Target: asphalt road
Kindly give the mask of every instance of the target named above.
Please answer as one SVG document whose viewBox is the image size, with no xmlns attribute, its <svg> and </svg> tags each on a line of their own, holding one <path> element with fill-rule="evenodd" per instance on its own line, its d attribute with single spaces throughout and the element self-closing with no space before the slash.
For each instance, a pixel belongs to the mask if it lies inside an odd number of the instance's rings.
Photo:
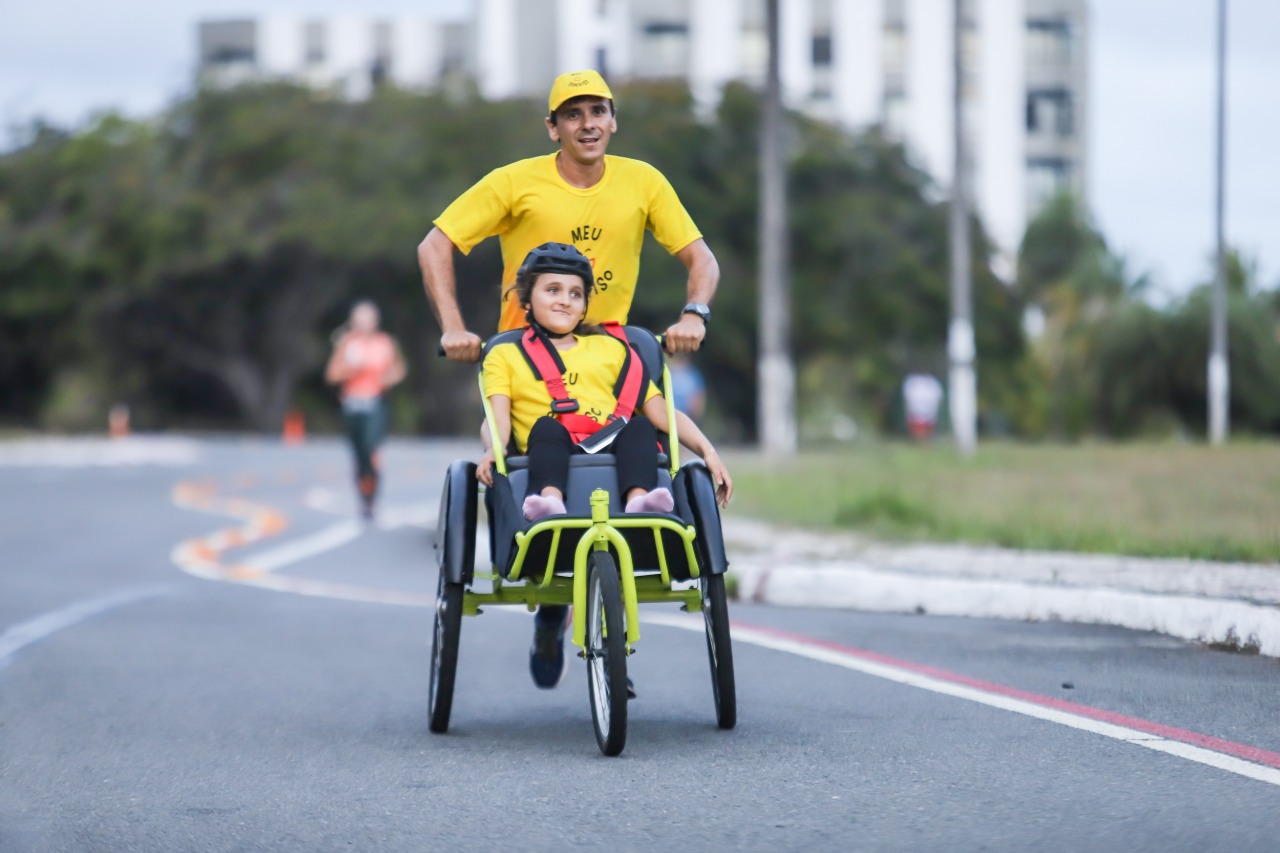
<svg viewBox="0 0 1280 853">
<path fill-rule="evenodd" d="M 427 731 L 428 640 L 434 579 L 429 540 L 443 467 L 460 446 L 427 442 L 391 446 L 381 527 L 353 527 L 345 454 L 337 443 L 313 443 L 301 448 L 228 441 L 203 444 L 189 465 L 79 466 L 0 459 L 0 850 L 277 850 L 654 849 L 1275 851 L 1280 848 L 1280 773 L 1266 764 L 1280 748 L 1276 719 L 1278 663 L 1118 629 L 733 605 L 740 725 L 730 733 L 715 729 L 703 637 L 675 626 L 675 608 L 652 611 L 630 665 L 638 690 L 624 755 L 608 760 L 595 747 L 582 665 L 555 691 L 536 690 L 527 675 L 528 614 L 499 608 L 465 621 L 452 728 L 444 737 Z M 1164 732 L 1126 740 L 1071 724 L 1091 713 L 1098 720 Z M 1261 779 L 1202 759 L 1232 752 L 1258 757 Z M 1049 719 L 998 706 L 1011 698 L 1052 710 Z M 264 537 L 246 545 L 216 531 L 243 527 Z M 781 632 L 796 646 L 788 651 L 758 645 Z"/>
</svg>

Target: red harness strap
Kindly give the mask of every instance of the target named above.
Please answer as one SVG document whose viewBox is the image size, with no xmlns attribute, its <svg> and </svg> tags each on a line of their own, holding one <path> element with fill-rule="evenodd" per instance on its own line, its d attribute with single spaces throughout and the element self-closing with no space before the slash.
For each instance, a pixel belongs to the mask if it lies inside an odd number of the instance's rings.
<svg viewBox="0 0 1280 853">
<path fill-rule="evenodd" d="M 563 379 L 565 367 L 555 348 L 541 331 L 530 325 L 520 340 L 520 348 L 536 377 L 545 383 L 552 400 L 552 415 L 567 428 L 575 444 L 597 431 L 604 425 L 590 417 L 577 413 L 579 405 L 576 399 L 569 397 Z M 609 421 L 619 417 L 630 418 L 638 404 L 644 379 L 643 365 L 633 351 L 620 324 L 613 323 L 603 326 L 608 333 L 623 342 L 626 349 L 625 361 L 614 390 L 617 403 Z"/>
</svg>

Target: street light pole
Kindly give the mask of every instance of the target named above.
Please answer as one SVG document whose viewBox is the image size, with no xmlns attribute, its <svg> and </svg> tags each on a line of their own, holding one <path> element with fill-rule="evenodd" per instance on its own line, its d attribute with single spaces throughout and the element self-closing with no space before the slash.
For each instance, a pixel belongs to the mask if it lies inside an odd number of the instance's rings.
<svg viewBox="0 0 1280 853">
<path fill-rule="evenodd" d="M 976 349 L 972 316 L 970 240 L 968 209 L 968 159 L 966 153 L 964 113 L 963 0 L 953 0 L 953 43 L 954 78 L 953 99 L 953 175 L 950 208 L 950 238 L 951 260 L 950 281 L 951 317 L 948 332 L 950 415 L 957 448 L 962 455 L 971 455 L 976 449 L 976 378 L 974 364 Z"/>
<path fill-rule="evenodd" d="M 784 119 L 779 68 L 779 0 L 767 0 L 766 8 L 769 51 L 761 129 L 759 234 L 760 258 L 758 401 L 757 409 L 760 441 L 764 450 L 771 455 L 790 455 L 796 448 L 794 389 L 794 370 L 790 349 L 790 300 L 788 276 L 788 230 L 786 204 L 786 169 L 782 135 Z"/>
<path fill-rule="evenodd" d="M 1229 429 L 1229 364 L 1227 342 L 1226 248 L 1224 236 L 1225 112 L 1226 37 L 1227 0 L 1217 0 L 1217 90 L 1216 143 L 1216 202 L 1215 216 L 1216 238 L 1216 264 L 1212 303 L 1211 348 L 1207 366 L 1208 376 L 1209 437 L 1212 444 L 1219 445 L 1225 442 Z"/>
</svg>

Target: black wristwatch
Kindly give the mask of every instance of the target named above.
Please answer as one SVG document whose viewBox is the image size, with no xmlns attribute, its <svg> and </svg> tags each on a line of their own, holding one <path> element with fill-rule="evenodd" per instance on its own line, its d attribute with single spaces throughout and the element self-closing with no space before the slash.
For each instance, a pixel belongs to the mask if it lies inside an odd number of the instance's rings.
<svg viewBox="0 0 1280 853">
<path fill-rule="evenodd" d="M 701 318 L 705 324 L 709 324 L 709 320 L 711 315 L 711 310 L 706 304 L 700 303 L 689 303 L 682 309 L 682 314 L 693 314 Z"/>
</svg>

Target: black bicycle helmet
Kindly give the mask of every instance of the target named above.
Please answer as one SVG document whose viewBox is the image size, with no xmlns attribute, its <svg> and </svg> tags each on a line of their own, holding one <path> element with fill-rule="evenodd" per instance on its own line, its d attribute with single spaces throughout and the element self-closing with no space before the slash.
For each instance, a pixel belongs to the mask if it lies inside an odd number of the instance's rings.
<svg viewBox="0 0 1280 853">
<path fill-rule="evenodd" d="M 532 285 L 538 274 L 549 272 L 555 272 L 576 275 L 582 278 L 584 283 L 584 295 L 589 301 L 594 285 L 594 272 L 590 261 L 573 245 L 554 242 L 547 242 L 536 247 L 528 254 L 518 270 L 516 278 L 516 291 L 520 304 L 527 306 Z"/>
</svg>

